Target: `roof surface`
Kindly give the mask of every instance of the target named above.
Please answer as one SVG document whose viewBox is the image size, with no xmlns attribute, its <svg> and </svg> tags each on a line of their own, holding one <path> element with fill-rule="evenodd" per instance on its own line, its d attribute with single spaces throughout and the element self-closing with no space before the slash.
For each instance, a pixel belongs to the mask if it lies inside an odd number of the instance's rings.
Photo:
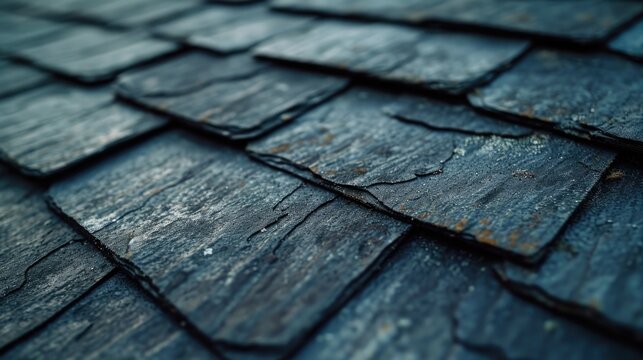
<svg viewBox="0 0 643 360">
<path fill-rule="evenodd" d="M 643 71 L 643 4 L 637 1 L 421 0 L 352 0 L 192 1 L 2 0 L 0 8 L 0 246 L 0 357 L 10 359 L 70 358 L 309 359 L 640 359 L 643 355 Z"/>
</svg>

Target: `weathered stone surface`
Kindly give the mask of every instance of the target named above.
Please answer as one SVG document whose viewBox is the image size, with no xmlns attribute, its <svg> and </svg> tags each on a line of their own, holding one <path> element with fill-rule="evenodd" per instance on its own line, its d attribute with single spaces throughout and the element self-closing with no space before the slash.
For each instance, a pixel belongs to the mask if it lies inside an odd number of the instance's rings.
<svg viewBox="0 0 643 360">
<path fill-rule="evenodd" d="M 209 54 L 193 52 L 139 72 L 124 75 L 119 78 L 117 90 L 120 95 L 142 105 L 173 116 L 190 124 L 232 139 L 245 139 L 255 137 L 275 127 L 288 121 L 339 91 L 346 85 L 346 80 L 335 77 L 309 72 L 283 69 L 267 66 L 244 55 L 222 58 Z"/>
<path fill-rule="evenodd" d="M 474 105 L 486 110 L 507 115 L 517 120 L 539 125 L 572 135 L 608 143 L 616 146 L 643 151 L 643 80 L 643 66 L 615 56 L 599 54 L 580 54 L 556 52 L 541 50 L 531 54 L 488 86 L 478 90 L 469 96 Z"/>
<path fill-rule="evenodd" d="M 301 11 L 341 16 L 372 18 L 411 23 L 443 23 L 466 27 L 480 27 L 539 36 L 560 38 L 580 42 L 600 41 L 609 35 L 620 26 L 632 19 L 643 10 L 643 4 L 627 1 L 571 1 L 477 0 L 414 0 L 400 1 L 378 0 L 272 0 L 273 6 L 280 9 L 294 11 Z"/>
<path fill-rule="evenodd" d="M 59 84 L 52 84 L 5 99 L 0 102 L 0 154 L 26 174 L 37 176 L 45 176 L 59 172 L 93 155 L 100 153 L 125 141 L 159 128 L 165 124 L 165 120 L 114 101 L 109 88 L 95 88 L 89 89 Z"/>
<path fill-rule="evenodd" d="M 406 84 L 434 90 L 458 93 L 484 81 L 506 66 L 529 46 L 525 41 L 505 39 L 472 34 L 427 32 L 393 25 L 345 23 L 326 21 L 301 33 L 285 35 L 259 46 L 255 52 L 259 56 L 279 60 L 330 68 L 388 81 Z"/>
<path fill-rule="evenodd" d="M 534 260 L 554 237 L 612 160 L 614 154 L 565 139 L 511 126 L 498 130 L 499 125 L 490 125 L 494 120 L 470 111 L 467 115 L 470 124 L 462 130 L 443 128 L 445 121 L 429 117 L 434 113 L 456 118 L 450 125 L 455 126 L 461 121 L 464 109 L 418 97 L 403 100 L 404 95 L 381 93 L 366 89 L 358 88 L 306 114 L 291 125 L 275 131 L 268 136 L 250 144 L 248 150 L 264 161 L 339 191 L 357 200 L 438 230 L 445 231 L 464 240 L 528 260 Z M 429 127 L 401 122 L 386 114 L 397 111 L 401 115 L 420 117 Z M 496 135 L 475 135 L 476 130 Z M 417 113 L 409 112 L 415 106 L 421 109 Z M 402 109 L 394 110 L 400 104 Z"/>
<path fill-rule="evenodd" d="M 164 314 L 128 278 L 119 274 L 112 277 L 88 294 L 59 317 L 29 338 L 23 341 L 6 353 L 6 358 L 31 358 L 86 359 L 90 358 L 121 359 L 140 359 L 144 358 L 165 359 L 210 359 L 215 357 Z"/>
<path fill-rule="evenodd" d="M 613 340 L 519 298 L 502 288 L 494 277 L 489 262 L 472 253 L 449 247 L 432 238 L 412 237 L 392 257 L 377 276 L 366 287 L 329 321 L 294 358 L 300 359 L 472 359 L 506 358 L 515 359 L 599 359 L 610 358 L 637 359 L 640 354 L 637 350 Z"/>
<path fill-rule="evenodd" d="M 81 242 L 80 236 L 73 231 L 48 209 L 41 191 L 37 186 L 27 183 L 0 167 L 0 264 L 0 348 L 23 336 L 50 318 L 89 289 L 111 270 L 111 266 L 94 248 Z"/>
<path fill-rule="evenodd" d="M 9 53 L 25 47 L 34 46 L 47 43 L 50 38 L 55 38 L 60 32 L 64 32 L 68 27 L 68 25 L 41 19 L 32 18 L 7 12 L 0 12 L 0 24 L 2 24 L 3 30 L 0 34 L 0 52 L 5 53 Z"/>
<path fill-rule="evenodd" d="M 586 317 L 597 322 L 601 325 L 611 327 L 643 340 L 643 218 L 640 213 L 643 206 L 643 171 L 639 165 L 620 161 L 607 173 L 587 203 L 568 226 L 556 245 L 543 263 L 535 269 L 506 264 L 498 269 L 503 278 L 514 288 L 551 306 Z"/>
<path fill-rule="evenodd" d="M 48 79 L 47 75 L 39 71 L 26 66 L 8 61 L 0 58 L 0 97 L 10 96 L 14 94 L 37 86 L 45 83 Z"/>
<path fill-rule="evenodd" d="M 75 25 L 46 38 L 46 41 L 40 41 L 36 44 L 21 46 L 11 54 L 51 71 L 86 82 L 93 82 L 109 80 L 122 71 L 160 56 L 165 55 L 177 50 L 177 44 L 157 39 L 153 39 L 142 33 L 103 30 L 97 27 Z"/>
<path fill-rule="evenodd" d="M 246 7 L 214 6 L 207 6 L 191 13 L 156 27 L 155 32 L 163 36 L 182 41 L 187 44 L 221 53 L 232 53 L 246 50 L 261 42 L 283 33 L 302 30 L 311 23 L 311 18 L 303 16 L 294 16 L 270 12 L 264 5 Z"/>
<path fill-rule="evenodd" d="M 614 50 L 639 60 L 643 60 L 643 20 L 640 20 L 609 43 L 610 48 Z"/>
<path fill-rule="evenodd" d="M 53 186 L 49 193 L 58 208 L 86 229 L 106 251 L 132 273 L 163 302 L 174 307 L 215 342 L 257 348 L 278 353 L 296 343 L 318 322 L 322 320 L 348 296 L 409 226 L 375 211 L 368 210 L 326 191 L 304 184 L 298 179 L 252 161 L 242 152 L 179 132 L 163 134 L 130 151 L 112 158 L 93 169 Z"/>
</svg>

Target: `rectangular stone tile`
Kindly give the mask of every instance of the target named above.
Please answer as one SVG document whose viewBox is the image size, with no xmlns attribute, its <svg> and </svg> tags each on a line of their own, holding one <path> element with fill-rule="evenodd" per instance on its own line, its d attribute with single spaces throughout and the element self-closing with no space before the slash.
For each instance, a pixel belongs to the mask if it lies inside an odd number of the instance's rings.
<svg viewBox="0 0 643 360">
<path fill-rule="evenodd" d="M 463 106 L 395 93 L 384 93 L 357 87 L 327 104 L 307 113 L 295 122 L 249 145 L 248 151 L 270 164 L 334 189 L 354 199 L 436 230 L 444 231 L 460 239 L 527 261 L 536 261 L 613 159 L 612 153 L 569 140 L 510 125 L 504 126 L 493 119 L 482 116 Z"/>
<path fill-rule="evenodd" d="M 587 202 L 566 228 L 544 262 L 537 268 L 524 268 L 507 264 L 498 269 L 502 277 L 513 288 L 552 307 L 578 315 L 595 322 L 601 326 L 613 328 L 639 341 L 643 341 L 643 218 L 643 170 L 640 164 L 622 161 L 616 163 L 603 178 Z"/>
<path fill-rule="evenodd" d="M 271 12 L 264 5 L 235 7 L 225 6 L 206 6 L 190 13 L 157 26 L 154 31 L 158 34 L 172 39 L 181 41 L 189 45 L 213 51 L 219 53 L 230 53 L 244 51 L 266 40 L 283 33 L 304 30 L 311 22 L 312 18 L 304 16 L 295 16 Z"/>
<path fill-rule="evenodd" d="M 0 264 L 0 350 L 24 336 L 48 320 L 87 291 L 103 278 L 113 267 L 90 245 L 83 243 L 82 238 L 48 209 L 42 191 L 39 187 L 13 175 L 4 168 L 0 166 Z"/>
<path fill-rule="evenodd" d="M 629 150 L 643 151 L 643 76 L 643 66 L 613 55 L 555 52 L 544 49 L 532 53 L 513 68 L 503 74 L 488 86 L 477 90 L 469 96 L 472 104 L 485 110 L 505 115 L 515 120 L 538 125 L 560 131 L 567 134 L 606 143 Z"/>
<path fill-rule="evenodd" d="M 639 20 L 639 21 L 619 35 L 608 44 L 610 48 L 615 51 L 626 55 L 632 58 L 640 61 L 643 60 L 643 20 Z"/>
<path fill-rule="evenodd" d="M 0 103 L 0 153 L 5 160 L 18 167 L 20 171 L 32 176 L 45 176 L 55 174 L 92 156 L 105 151 L 121 143 L 159 128 L 166 124 L 165 120 L 114 101 L 110 88 L 86 88 L 57 83 L 48 85 L 4 99 Z"/>
<path fill-rule="evenodd" d="M 144 358 L 165 359 L 211 359 L 216 357 L 169 318 L 138 289 L 136 284 L 121 274 L 117 274 L 93 290 L 59 317 L 11 349 L 4 355 L 8 358 L 43 358 L 76 359 L 100 358 L 105 359 L 140 359 Z"/>
<path fill-rule="evenodd" d="M 151 38 L 142 33 L 107 30 L 92 26 L 74 25 L 49 37 L 44 41 L 33 44 L 22 46 L 11 53 L 12 55 L 54 72 L 85 82 L 96 82 L 108 80 L 116 76 L 119 72 L 170 53 L 178 49 L 176 44 L 162 40 Z"/>
<path fill-rule="evenodd" d="M 583 43 L 601 41 L 643 11 L 643 5 L 634 1 L 575 1 L 473 0 L 418 0 L 400 1 L 376 0 L 273 0 L 272 4 L 276 9 L 340 16 L 387 20 L 412 24 L 446 24 L 454 27 L 471 28 L 485 28 L 491 30 L 525 34 L 533 36 L 568 40 Z"/>
<path fill-rule="evenodd" d="M 0 23 L 3 26 L 3 30 L 0 34 L 0 52 L 4 54 L 9 54 L 23 48 L 44 44 L 57 36 L 69 28 L 69 25 L 61 23 L 19 15 L 3 11 L 0 14 Z"/>
<path fill-rule="evenodd" d="M 513 295 L 494 278 L 490 262 L 475 254 L 451 247 L 433 238 L 415 236 L 400 247 L 374 279 L 354 298 L 321 328 L 293 359 L 497 359 L 603 359 L 607 358 L 636 359 L 641 355 L 638 349 L 601 334 Z"/>
<path fill-rule="evenodd" d="M 118 79 L 117 90 L 120 95 L 143 106 L 171 115 L 189 124 L 231 139 L 246 139 L 258 136 L 286 122 L 338 92 L 346 86 L 347 81 L 341 78 L 310 72 L 290 70 L 267 66 L 244 55 L 225 58 L 199 52 L 189 53 L 138 72 L 125 74 Z M 197 73 L 193 69 L 201 69 Z"/>
<path fill-rule="evenodd" d="M 45 73 L 24 65 L 16 63 L 0 58 L 0 98 L 12 95 L 19 92 L 42 85 L 50 79 Z"/>
<path fill-rule="evenodd" d="M 164 303 L 176 309 L 215 343 L 260 350 L 265 354 L 280 354 L 301 340 L 304 335 L 350 295 L 409 226 L 379 213 L 367 209 L 251 160 L 243 152 L 180 132 L 163 134 L 130 151 L 112 158 L 91 170 L 52 186 L 50 194 L 56 206 L 91 234 L 99 245 Z"/>
<path fill-rule="evenodd" d="M 258 47 L 255 53 L 260 57 L 334 69 L 382 80 L 416 86 L 430 90 L 460 93 L 474 85 L 483 82 L 508 65 L 527 48 L 528 42 L 473 34 L 428 32 L 399 26 L 378 24 L 364 24 L 327 21 L 300 33 L 282 36 Z"/>
</svg>

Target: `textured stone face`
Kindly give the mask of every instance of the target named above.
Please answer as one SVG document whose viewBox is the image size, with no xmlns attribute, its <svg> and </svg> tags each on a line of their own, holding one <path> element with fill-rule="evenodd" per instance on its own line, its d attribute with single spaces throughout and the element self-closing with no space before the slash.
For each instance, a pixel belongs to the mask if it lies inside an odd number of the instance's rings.
<svg viewBox="0 0 643 360">
<path fill-rule="evenodd" d="M 597 54 L 565 53 L 542 50 L 532 53 L 512 69 L 503 74 L 489 85 L 471 94 L 469 98 L 474 105 L 489 111 L 509 116 L 516 120 L 551 128 L 572 135 L 604 142 L 630 150 L 643 151 L 643 80 L 643 66 L 616 56 Z"/>
<path fill-rule="evenodd" d="M 625 344 L 610 340 L 580 325 L 519 298 L 503 288 L 494 277 L 490 262 L 471 253 L 447 246 L 433 238 L 415 236 L 399 248 L 379 274 L 353 299 L 317 333 L 295 358 L 300 359 L 389 359 L 394 358 L 417 359 L 466 359 L 511 358 L 538 359 L 542 357 L 592 359 L 614 356 L 619 358 L 636 359 L 638 351 Z"/>
<path fill-rule="evenodd" d="M 370 0 L 273 0 L 272 5 L 279 9 L 320 13 L 341 16 L 370 18 L 410 23 L 445 23 L 455 27 L 477 27 L 505 31 L 509 33 L 524 33 L 529 35 L 583 42 L 596 42 L 602 40 L 619 27 L 643 11 L 643 5 L 635 2 L 621 1 L 602 2 L 598 1 L 587 2 L 577 1 L 538 1 L 504 0 L 497 1 L 481 0 L 410 0 L 404 1 Z"/>
<path fill-rule="evenodd" d="M 624 54 L 638 60 L 643 59 L 643 21 L 639 20 L 638 22 L 611 41 L 609 45 L 611 49 Z"/>
<path fill-rule="evenodd" d="M 0 154 L 28 175 L 43 176 L 55 174 L 121 143 L 159 128 L 165 124 L 164 120 L 115 101 L 108 88 L 89 89 L 59 84 L 50 84 L 0 101 Z"/>
<path fill-rule="evenodd" d="M 6 97 L 30 88 L 42 85 L 48 81 L 48 76 L 42 72 L 26 66 L 0 59 L 0 98 Z"/>
<path fill-rule="evenodd" d="M 280 352 L 295 343 L 357 287 L 363 278 L 407 229 L 407 225 L 339 198 L 329 192 L 304 184 L 299 180 L 254 162 L 240 152 L 180 133 L 165 134 L 86 173 L 55 185 L 49 192 L 58 208 L 86 229 L 114 258 L 131 272 L 162 301 L 177 309 L 216 343 L 262 346 Z"/>
<path fill-rule="evenodd" d="M 91 246 L 83 243 L 82 238 L 59 219 L 48 209 L 40 188 L 26 182 L 0 167 L 0 261 L 3 265 L 0 269 L 0 348 L 12 343 L 49 319 L 88 290 L 104 277 L 113 267 Z"/>
<path fill-rule="evenodd" d="M 352 198 L 399 216 L 404 216 L 430 228 L 446 231 L 464 240 L 528 260 L 534 260 L 554 237 L 612 160 L 613 154 L 568 140 L 509 125 L 494 129 L 493 120 L 468 111 L 468 126 L 461 131 L 454 127 L 464 113 L 439 102 L 434 104 L 422 98 L 410 98 L 358 88 L 306 114 L 292 124 L 250 144 L 248 150 L 264 161 L 337 190 Z M 448 128 L 424 114 L 441 113 L 456 118 Z M 413 124 L 393 118 L 389 114 L 401 117 L 424 119 Z M 472 128 L 480 129 L 483 134 L 475 134 Z M 418 122 L 433 124 L 419 127 Z"/>
<path fill-rule="evenodd" d="M 555 308 L 567 310 L 623 332 L 628 333 L 638 339 L 643 339 L 643 294 L 640 290 L 643 286 L 643 219 L 640 210 L 643 205 L 643 171 L 637 163 L 618 162 L 608 172 L 588 201 L 566 228 L 559 241 L 544 262 L 536 269 L 523 268 L 508 263 L 498 269 L 500 273 L 516 290 L 542 301 Z"/>
<path fill-rule="evenodd" d="M 307 31 L 290 35 L 285 35 L 258 47 L 256 54 L 262 57 L 330 68 L 397 83 L 412 85 L 431 90 L 459 93 L 476 84 L 482 82 L 507 65 L 527 48 L 528 43 L 524 41 L 504 39 L 479 35 L 452 33 L 431 33 L 413 29 L 379 24 L 354 24 L 328 21 L 323 22 Z"/>
<path fill-rule="evenodd" d="M 119 79 L 118 92 L 123 96 L 147 107 L 170 114 L 189 124 L 231 139 L 246 139 L 258 136 L 290 120 L 339 91 L 346 85 L 346 80 L 316 73 L 270 67 L 243 55 L 236 57 L 222 58 L 202 53 L 191 53 L 154 67 L 131 74 L 126 74 Z"/>
</svg>

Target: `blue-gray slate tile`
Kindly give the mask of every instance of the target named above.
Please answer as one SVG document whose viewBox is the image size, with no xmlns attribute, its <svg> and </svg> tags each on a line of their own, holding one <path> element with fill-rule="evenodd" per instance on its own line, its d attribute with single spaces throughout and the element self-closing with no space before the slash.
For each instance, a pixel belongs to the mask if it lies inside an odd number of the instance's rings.
<svg viewBox="0 0 643 360">
<path fill-rule="evenodd" d="M 641 353 L 629 345 L 619 342 L 521 299 L 502 287 L 493 275 L 490 262 L 470 252 L 447 246 L 433 238 L 415 236 L 400 247 L 375 278 L 354 298 L 321 328 L 294 358 L 299 359 L 456 359 L 602 359 L 607 358 L 638 359 Z"/>
<path fill-rule="evenodd" d="M 3 11 L 0 14 L 0 23 L 3 27 L 3 31 L 0 34 L 0 53 L 7 55 L 11 54 L 20 49 L 48 43 L 52 39 L 69 29 L 69 25 L 64 23 L 59 23 L 47 20 L 34 18 Z"/>
<path fill-rule="evenodd" d="M 525 260 L 537 260 L 613 159 L 613 153 L 566 139 L 502 123 L 452 104 L 394 93 L 382 93 L 363 88 L 357 88 L 305 114 L 293 123 L 249 144 L 248 149 L 255 156 L 271 164 L 341 192 L 354 199 L 436 230 L 443 231 L 474 244 Z"/>
<path fill-rule="evenodd" d="M 0 100 L 0 154 L 4 160 L 9 162 L 28 175 L 39 176 L 48 176 L 62 171 L 92 156 L 103 152 L 119 144 L 158 129 L 166 124 L 165 120 L 115 101 L 109 88 L 103 87 L 90 89 L 60 84 L 51 84 Z"/>
<path fill-rule="evenodd" d="M 241 151 L 181 132 L 170 132 L 161 135 L 92 169 L 52 186 L 50 195 L 58 209 L 83 227 L 107 253 L 129 271 L 163 303 L 175 309 L 215 343 L 260 349 L 265 353 L 280 354 L 299 342 L 319 321 L 323 320 L 352 293 L 408 229 L 407 225 L 356 204 L 250 159 Z"/>
<path fill-rule="evenodd" d="M 623 32 L 610 42 L 609 47 L 613 50 L 624 54 L 638 60 L 643 60 L 643 20 L 640 20 L 628 29 Z"/>
<path fill-rule="evenodd" d="M 372 0 L 273 0 L 271 4 L 278 9 L 338 16 L 370 18 L 413 24 L 449 24 L 455 27 L 472 28 L 484 28 L 534 36 L 568 40 L 583 43 L 600 41 L 604 39 L 643 11 L 643 5 L 634 1 L 555 1 L 543 0 L 539 1 L 509 0 L 408 0 L 402 1 Z"/>
<path fill-rule="evenodd" d="M 504 115 L 514 120 L 539 125 L 571 135 L 602 142 L 630 150 L 643 151 L 643 66 L 614 55 L 570 53 L 539 50 L 531 54 L 512 69 L 506 72 L 489 85 L 473 92 L 469 98 L 474 105 L 488 111 Z"/>
<path fill-rule="evenodd" d="M 136 284 L 121 274 L 116 274 L 97 287 L 53 321 L 27 339 L 19 343 L 5 354 L 6 358 L 23 359 L 45 359 L 49 358 L 66 359 L 180 359 L 212 359 L 216 357 L 169 318 L 137 288 Z"/>
<path fill-rule="evenodd" d="M 0 58 L 0 98 L 12 95 L 28 89 L 34 88 L 47 82 L 49 78 L 45 73 L 24 65 L 8 61 Z"/>
<path fill-rule="evenodd" d="M 643 217 L 640 212 L 643 207 L 643 171 L 639 163 L 617 162 L 598 185 L 595 192 L 567 227 L 543 263 L 537 268 L 524 268 L 507 264 L 498 269 L 503 278 L 515 289 L 552 307 L 577 314 L 606 327 L 621 331 L 639 341 L 643 340 Z"/>
<path fill-rule="evenodd" d="M 92 245 L 83 243 L 82 237 L 76 233 L 53 213 L 48 208 L 41 188 L 12 174 L 4 168 L 0 167 L 0 262 L 2 266 L 0 270 L 0 349 L 22 337 L 54 316 L 101 280 L 113 268 Z"/>
<path fill-rule="evenodd" d="M 291 120 L 299 114 L 321 102 L 345 87 L 347 82 L 343 79 L 311 72 L 291 70 L 268 66 L 245 55 L 230 57 L 221 57 L 199 52 L 192 52 L 143 70 L 122 75 L 118 80 L 117 90 L 120 95 L 143 106 L 171 115 L 181 121 L 231 139 L 245 139 L 255 137 Z"/>
<path fill-rule="evenodd" d="M 304 31 L 293 34 L 286 34 L 259 46 L 255 52 L 260 57 L 332 69 L 386 81 L 410 85 L 430 90 L 452 93 L 460 93 L 477 84 L 484 82 L 506 67 L 528 47 L 528 41 L 506 39 L 473 34 L 438 32 L 428 32 L 394 25 L 349 23 L 326 21 Z"/>
<path fill-rule="evenodd" d="M 219 53 L 231 53 L 244 51 L 268 39 L 287 32 L 300 31 L 307 27 L 311 22 L 311 17 L 289 15 L 271 12 L 265 7 L 260 5 L 245 7 L 215 6 L 203 7 L 186 15 L 171 20 L 156 27 L 154 31 L 159 35 L 183 42 L 189 45 L 213 51 Z"/>
</svg>

